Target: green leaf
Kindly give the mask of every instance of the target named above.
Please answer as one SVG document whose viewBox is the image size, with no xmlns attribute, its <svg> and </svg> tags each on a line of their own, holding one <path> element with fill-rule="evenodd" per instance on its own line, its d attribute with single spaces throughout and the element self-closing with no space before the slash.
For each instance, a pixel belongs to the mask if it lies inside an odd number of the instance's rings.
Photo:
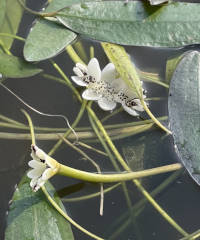
<svg viewBox="0 0 200 240">
<path fill-rule="evenodd" d="M 33 76 L 41 72 L 43 70 L 36 67 L 36 66 L 30 63 L 28 63 L 22 59 L 11 55 L 3 54 L 5 53 L 0 53 L 0 72 L 4 77 L 15 78 L 21 78 Z"/>
<path fill-rule="evenodd" d="M 0 23 L 0 32 L 2 33 L 6 33 L 16 35 L 20 21 L 22 16 L 23 10 L 17 0 L 6 0 L 6 9 L 4 17 Z M 13 41 L 13 38 L 8 37 L 0 36 L 0 40 L 3 41 L 4 44 L 7 49 L 10 49 Z M 1 9 L 0 11 L 2 11 L 2 2 L 4 8 L 4 0 L 3 1 L 1 0 Z M 0 19 L 1 21 L 1 16 Z"/>
<path fill-rule="evenodd" d="M 67 29 L 61 25 L 55 22 L 44 19 L 39 19 L 36 23 L 31 30 L 26 40 L 24 48 L 24 56 L 27 61 L 39 61 L 47 59 L 53 57 L 58 54 L 68 45 L 72 43 L 75 39 L 77 35 Z M 74 2 L 79 2 L 81 1 L 63 0 L 53 0 L 49 5 L 45 11 L 46 12 L 51 12 L 56 11 L 70 5 Z"/>
<path fill-rule="evenodd" d="M 196 51 L 187 52 L 178 65 L 175 71 L 171 80 L 170 87 L 168 104 L 170 125 L 174 138 L 175 148 L 180 159 L 194 180 L 200 185 L 200 176 L 194 173 L 196 172 L 200 172 L 200 110 L 200 53 Z"/>
<path fill-rule="evenodd" d="M 124 4 L 124 1 L 102 1 L 100 2 L 89 2 L 82 4 L 77 4 L 64 9 L 57 14 L 57 19 L 68 28 L 75 32 L 85 35 L 90 38 L 102 41 L 106 41 L 126 45 L 171 47 L 182 46 L 187 44 L 200 43 L 200 4 L 186 3 L 173 3 L 164 5 L 161 7 L 155 6 L 151 6 L 140 1 L 129 1 L 128 4 Z"/>
<path fill-rule="evenodd" d="M 14 194 L 8 216 L 6 233 L 5 234 L 5 240 L 14 240 L 18 239 L 23 240 L 72 240 L 74 239 L 70 224 L 50 205 L 41 190 L 35 193 L 31 189 L 30 184 L 30 180 L 25 176 L 21 181 L 19 185 Z M 55 190 L 51 184 L 47 182 L 46 186 L 48 191 L 53 195 L 55 194 Z M 54 199 L 62 208 L 64 208 L 58 196 L 55 196 Z"/>
<path fill-rule="evenodd" d="M 123 47 L 118 45 L 106 43 L 102 43 L 102 46 L 106 54 L 110 61 L 114 64 L 117 71 L 121 77 L 130 88 L 136 95 L 139 99 L 141 99 L 143 92 L 142 85 L 138 74 L 134 65 L 126 51 Z"/>
</svg>

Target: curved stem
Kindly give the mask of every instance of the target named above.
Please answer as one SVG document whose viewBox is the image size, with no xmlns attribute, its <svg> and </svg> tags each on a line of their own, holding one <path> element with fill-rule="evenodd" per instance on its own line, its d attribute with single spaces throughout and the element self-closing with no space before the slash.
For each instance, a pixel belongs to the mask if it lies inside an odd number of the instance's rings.
<svg viewBox="0 0 200 240">
<path fill-rule="evenodd" d="M 174 164 L 173 164 L 155 168 L 141 171 L 112 174 L 100 174 L 87 172 L 79 170 L 60 164 L 60 166 L 57 174 L 85 181 L 97 183 L 101 183 L 99 182 L 106 183 L 117 182 L 128 181 L 134 179 L 142 178 L 145 177 L 159 174 L 168 172 L 175 171 L 182 168 L 182 165 L 178 163 Z"/>
<path fill-rule="evenodd" d="M 103 240 L 103 238 L 99 237 L 96 235 L 88 231 L 84 228 L 82 227 L 67 215 L 59 206 L 51 197 L 44 186 L 41 187 L 43 192 L 46 196 L 49 201 L 58 212 L 67 220 L 73 225 L 80 230 L 89 236 L 95 239 L 99 240 Z"/>
<path fill-rule="evenodd" d="M 140 99 L 142 105 L 147 113 L 150 117 L 155 123 L 156 125 L 157 123 L 157 127 L 158 126 L 163 130 L 169 134 L 171 134 L 173 133 L 169 130 L 157 120 L 157 118 L 152 114 L 150 110 L 147 106 L 144 100 L 145 99 Z"/>
<path fill-rule="evenodd" d="M 22 109 L 21 111 L 23 112 L 27 119 L 29 124 L 31 136 L 32 144 L 35 145 L 35 139 L 34 130 L 33 126 L 32 121 L 29 115 L 26 111 Z"/>
<path fill-rule="evenodd" d="M 100 196 L 100 192 L 96 192 L 96 193 L 91 194 L 79 197 L 69 198 L 62 198 L 62 201 L 65 202 L 75 202 L 87 200 L 93 198 Z M 104 190 L 103 192 L 104 194 L 111 191 L 121 185 L 121 183 L 118 183 L 114 185 L 105 189 Z"/>
</svg>

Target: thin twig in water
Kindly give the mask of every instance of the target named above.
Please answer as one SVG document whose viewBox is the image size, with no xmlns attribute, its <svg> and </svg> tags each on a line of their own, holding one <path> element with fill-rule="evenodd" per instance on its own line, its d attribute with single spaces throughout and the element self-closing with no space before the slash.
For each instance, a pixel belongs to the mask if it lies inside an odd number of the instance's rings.
<svg viewBox="0 0 200 240">
<path fill-rule="evenodd" d="M 31 105 L 28 104 L 21 98 L 11 90 L 3 84 L 0 81 L 0 85 L 15 97 L 23 104 L 30 109 L 40 115 L 50 117 L 59 117 L 64 119 L 67 125 L 71 130 L 75 136 L 77 141 L 78 141 L 78 136 L 75 131 L 71 126 L 69 122 L 67 117 L 63 115 L 58 114 L 54 114 L 44 113 L 40 111 L 39 111 L 31 106 Z"/>
</svg>

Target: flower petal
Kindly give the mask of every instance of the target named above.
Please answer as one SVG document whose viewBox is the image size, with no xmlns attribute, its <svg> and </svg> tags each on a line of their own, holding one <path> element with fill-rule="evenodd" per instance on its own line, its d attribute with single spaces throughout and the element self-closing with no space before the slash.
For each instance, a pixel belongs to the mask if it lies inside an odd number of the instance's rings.
<svg viewBox="0 0 200 240">
<path fill-rule="evenodd" d="M 86 89 L 82 94 L 82 98 L 86 99 L 87 100 L 99 100 L 101 96 L 96 93 L 96 92 L 91 89 Z"/>
<path fill-rule="evenodd" d="M 72 76 L 71 78 L 77 85 L 82 86 L 87 86 L 87 83 L 83 81 L 80 77 L 76 76 Z"/>
<path fill-rule="evenodd" d="M 48 166 L 49 167 L 54 170 L 56 170 L 54 169 L 58 170 L 59 164 L 56 160 L 47 155 L 46 159 L 46 163 Z"/>
<path fill-rule="evenodd" d="M 36 150 L 36 152 L 35 153 L 38 158 L 42 160 L 45 160 L 47 155 L 45 152 L 38 147 L 36 146 L 34 146 Z"/>
<path fill-rule="evenodd" d="M 138 116 L 139 114 L 133 109 L 129 107 L 128 107 L 124 104 L 122 104 L 122 106 L 126 112 L 133 116 Z"/>
<path fill-rule="evenodd" d="M 98 60 L 96 58 L 92 58 L 89 63 L 88 66 L 88 74 L 95 78 L 96 81 L 100 81 L 101 79 L 101 71 Z"/>
<path fill-rule="evenodd" d="M 116 78 L 116 73 L 117 75 L 114 64 L 112 63 L 110 63 L 106 65 L 102 71 L 101 76 L 101 80 L 106 81 L 104 82 L 109 82 Z"/>
<path fill-rule="evenodd" d="M 33 169 L 28 172 L 27 175 L 29 178 L 37 178 L 41 176 L 44 170 L 45 169 L 40 168 L 42 169 Z"/>
<path fill-rule="evenodd" d="M 44 179 L 43 181 L 42 178 L 38 178 L 40 179 L 37 179 L 37 181 L 32 181 L 34 182 L 30 181 L 33 183 L 30 183 L 31 186 L 34 192 L 38 191 L 42 185 L 43 186 L 45 183 Z"/>
<path fill-rule="evenodd" d="M 141 104 L 140 100 L 138 99 L 134 99 L 134 102 L 138 105 L 131 107 L 134 109 L 138 111 L 142 111 L 140 112 L 144 111 L 144 109 L 142 105 Z"/>
<path fill-rule="evenodd" d="M 54 175 L 55 175 L 55 173 L 51 168 L 47 168 L 49 169 L 46 169 L 42 175 L 42 180 L 46 181 Z"/>
<path fill-rule="evenodd" d="M 78 68 L 83 72 L 87 72 L 87 66 L 81 63 L 76 63 L 76 67 Z"/>
<path fill-rule="evenodd" d="M 32 151 L 31 154 L 30 154 L 34 161 L 35 160 L 40 162 L 40 159 L 36 156 L 35 152 Z"/>
<path fill-rule="evenodd" d="M 102 98 L 98 100 L 98 104 L 102 110 L 103 109 L 105 111 L 113 110 L 116 106 L 117 105 L 116 102 L 109 100 L 105 98 Z"/>
<path fill-rule="evenodd" d="M 75 74 L 79 77 L 83 77 L 84 75 L 82 71 L 79 69 L 81 68 L 75 67 L 74 66 L 73 70 Z"/>
<path fill-rule="evenodd" d="M 37 185 L 37 181 L 38 179 L 37 178 L 33 178 L 30 183 L 31 188 L 33 188 Z"/>
<path fill-rule="evenodd" d="M 39 178 L 37 182 L 38 188 L 37 187 L 36 192 L 40 187 L 44 185 L 46 181 L 41 178 L 43 177 Z"/>
<path fill-rule="evenodd" d="M 46 165 L 43 163 L 36 160 L 32 160 L 28 162 L 28 164 L 30 167 L 35 169 L 36 168 L 46 168 Z"/>
</svg>

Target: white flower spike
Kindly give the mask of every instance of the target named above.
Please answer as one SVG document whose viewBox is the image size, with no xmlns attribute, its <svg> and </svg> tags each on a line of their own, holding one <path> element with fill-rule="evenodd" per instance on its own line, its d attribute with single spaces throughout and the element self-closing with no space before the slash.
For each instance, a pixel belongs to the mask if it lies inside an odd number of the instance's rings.
<svg viewBox="0 0 200 240">
<path fill-rule="evenodd" d="M 126 112 L 133 116 L 139 116 L 138 112 L 144 111 L 140 101 L 135 95 L 135 94 L 130 91 L 128 87 L 122 79 L 120 79 L 114 65 L 111 63 L 107 64 L 101 72 L 98 60 L 96 58 L 92 58 L 87 66 L 80 63 L 77 63 L 73 70 L 77 76 L 72 76 L 72 80 L 78 85 L 87 87 L 87 89 L 83 92 L 82 97 L 87 100 L 97 101 L 100 108 L 106 111 L 111 111 L 116 108 L 117 103 L 120 103 Z M 143 97 L 146 98 L 145 94 Z"/>
<path fill-rule="evenodd" d="M 28 165 L 33 169 L 28 172 L 27 175 L 28 177 L 32 179 L 30 183 L 30 185 L 35 192 L 42 186 L 44 185 L 46 181 L 57 173 L 59 167 L 59 163 L 55 160 L 50 157 L 42 150 L 35 145 L 32 145 L 31 148 L 32 152 L 31 153 L 31 158 L 32 156 L 33 160 L 29 161 Z"/>
</svg>

